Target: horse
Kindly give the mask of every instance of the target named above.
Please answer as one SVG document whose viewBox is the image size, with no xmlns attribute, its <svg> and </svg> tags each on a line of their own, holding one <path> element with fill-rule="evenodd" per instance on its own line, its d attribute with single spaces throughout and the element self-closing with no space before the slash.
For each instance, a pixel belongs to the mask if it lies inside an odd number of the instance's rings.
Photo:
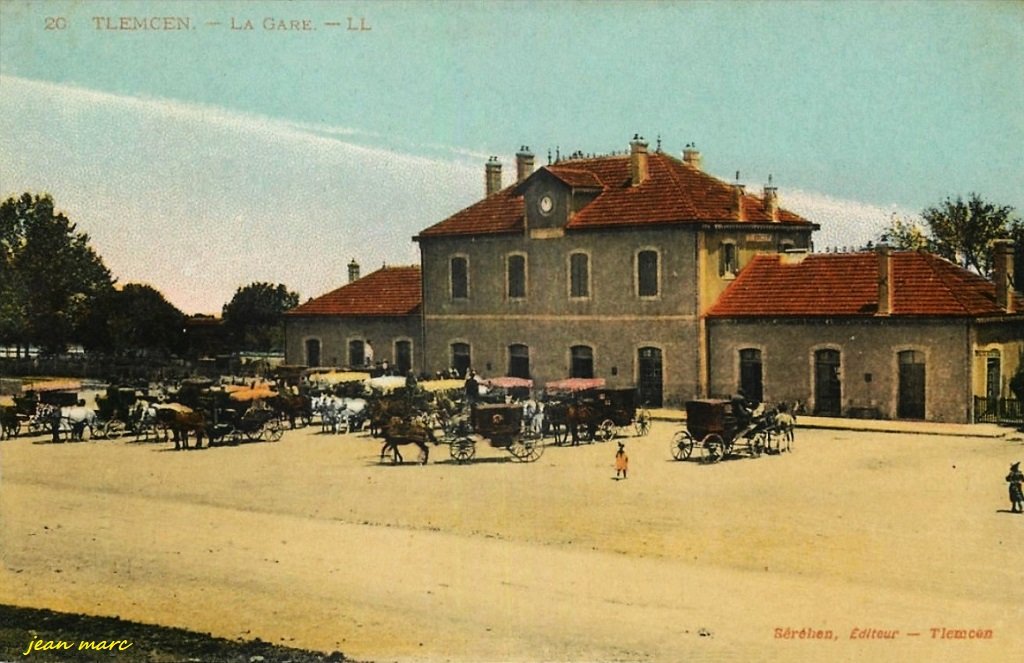
<svg viewBox="0 0 1024 663">
<path fill-rule="evenodd" d="M 60 415 L 59 430 L 63 432 L 68 433 L 71 441 L 83 441 L 85 428 L 89 428 L 91 438 L 96 427 L 97 417 L 95 411 L 82 405 L 83 401 L 78 405 L 60 408 Z"/>
<path fill-rule="evenodd" d="M 385 454 L 390 450 L 392 454 L 392 463 L 402 463 L 404 459 L 397 447 L 408 444 L 414 444 L 420 448 L 419 463 L 425 465 L 429 457 L 428 441 L 438 444 L 444 435 L 443 426 L 435 413 L 430 415 L 420 415 L 413 417 L 407 421 L 397 416 L 391 417 L 383 432 L 385 440 L 380 453 L 380 463 L 384 462 Z"/>
<path fill-rule="evenodd" d="M 297 419 L 305 426 L 310 422 L 313 412 L 312 401 L 310 397 L 298 394 L 280 393 L 268 399 L 270 406 L 281 416 L 289 421 L 291 429 L 295 429 Z"/>
<path fill-rule="evenodd" d="M 579 446 L 579 430 L 581 426 L 586 426 L 587 440 L 594 441 L 600 412 L 593 403 L 586 401 L 580 401 L 567 404 L 565 417 L 572 440 L 572 446 Z"/>
<path fill-rule="evenodd" d="M 13 438 L 17 435 L 20 429 L 20 424 L 17 407 L 13 406 L 4 405 L 0 407 L 0 440 Z"/>
<path fill-rule="evenodd" d="M 207 432 L 207 421 L 203 413 L 177 403 L 170 403 L 157 406 L 157 421 L 164 427 L 172 432 L 175 450 L 184 449 L 189 449 L 188 440 L 189 433 L 196 433 L 196 444 L 194 448 L 198 449 L 202 448 L 202 441 Z"/>
<path fill-rule="evenodd" d="M 798 403 L 792 406 L 785 404 L 781 404 L 775 416 L 775 429 L 778 435 L 779 443 L 779 449 L 781 452 L 781 442 L 786 442 L 786 451 L 791 451 L 795 436 L 794 432 L 796 421 L 796 417 L 795 413 L 799 405 Z"/>
</svg>

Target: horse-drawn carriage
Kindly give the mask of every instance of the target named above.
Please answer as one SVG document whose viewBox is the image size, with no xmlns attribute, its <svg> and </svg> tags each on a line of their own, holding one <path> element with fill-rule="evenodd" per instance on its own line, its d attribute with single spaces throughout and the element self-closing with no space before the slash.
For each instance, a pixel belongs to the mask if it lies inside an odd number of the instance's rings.
<svg viewBox="0 0 1024 663">
<path fill-rule="evenodd" d="M 638 437 L 648 435 L 651 425 L 651 416 L 646 407 L 638 402 L 637 388 L 607 388 L 603 379 L 590 379 L 572 378 L 546 384 L 548 404 L 545 410 L 548 424 L 554 435 L 556 443 L 563 444 L 571 437 L 573 444 L 578 444 L 581 429 L 588 440 L 608 441 L 627 428 L 631 428 Z"/>
<path fill-rule="evenodd" d="M 196 448 L 201 447 L 203 438 L 207 438 L 209 444 L 240 442 L 244 440 L 277 442 L 283 436 L 284 426 L 279 415 L 267 402 L 278 393 L 266 385 L 234 388 L 215 388 L 200 381 L 194 381 L 179 391 L 177 402 L 156 405 L 157 418 L 161 426 L 168 428 L 174 433 L 175 448 L 188 447 L 188 436 L 194 433 L 196 437 Z"/>
<path fill-rule="evenodd" d="M 466 463 L 476 455 L 476 444 L 480 441 L 487 440 L 492 447 L 505 450 L 518 460 L 525 462 L 536 461 L 542 454 L 544 449 L 542 435 L 523 418 L 524 407 L 518 403 L 477 403 L 471 405 L 468 415 L 464 414 L 453 417 L 445 431 L 451 456 L 457 463 Z"/>
<path fill-rule="evenodd" d="M 136 388 L 128 386 L 109 386 L 104 394 L 97 395 L 96 400 L 98 421 L 94 437 L 112 440 L 125 436 L 132 436 L 137 442 L 158 438 L 158 430 L 155 407 L 139 396 L 145 395 Z"/>
<path fill-rule="evenodd" d="M 703 399 L 686 402 L 686 428 L 676 433 L 673 438 L 671 449 L 674 460 L 684 460 L 690 458 L 696 448 L 701 448 L 703 461 L 715 463 L 732 454 L 744 453 L 751 457 L 758 457 L 769 448 L 773 431 L 773 424 L 770 413 L 761 413 L 745 416 L 737 410 L 738 405 L 732 401 L 717 399 Z"/>
</svg>

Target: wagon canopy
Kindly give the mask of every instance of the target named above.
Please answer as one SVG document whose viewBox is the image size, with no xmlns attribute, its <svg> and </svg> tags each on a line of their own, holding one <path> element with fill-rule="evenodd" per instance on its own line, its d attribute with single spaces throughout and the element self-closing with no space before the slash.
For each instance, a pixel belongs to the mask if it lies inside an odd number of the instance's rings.
<svg viewBox="0 0 1024 663">
<path fill-rule="evenodd" d="M 445 380 L 432 380 L 420 382 L 417 384 L 426 391 L 434 393 L 442 392 L 459 391 L 464 389 L 464 381 L 455 379 L 447 379 Z"/>
<path fill-rule="evenodd" d="M 277 391 L 270 388 L 269 385 L 257 385 L 259 386 L 236 390 L 229 393 L 229 398 L 234 401 L 239 402 L 249 402 L 262 399 L 270 398 L 278 395 Z"/>
<path fill-rule="evenodd" d="M 331 371 L 327 372 L 310 374 L 308 377 L 309 382 L 314 385 L 323 386 L 357 382 L 363 382 L 369 379 L 369 373 L 357 371 Z"/>
<path fill-rule="evenodd" d="M 570 393 L 597 389 L 605 387 L 606 381 L 602 378 L 568 378 L 547 383 L 545 389 L 549 393 L 568 392 Z"/>
<path fill-rule="evenodd" d="M 78 391 L 82 389 L 82 385 L 80 381 L 74 380 L 44 380 L 25 384 L 21 387 L 23 392 L 31 391 L 40 392 L 65 391 Z"/>
<path fill-rule="evenodd" d="M 483 384 L 496 388 L 513 389 L 531 389 L 533 386 L 533 381 L 530 379 L 514 377 L 496 377 L 484 380 Z"/>
</svg>

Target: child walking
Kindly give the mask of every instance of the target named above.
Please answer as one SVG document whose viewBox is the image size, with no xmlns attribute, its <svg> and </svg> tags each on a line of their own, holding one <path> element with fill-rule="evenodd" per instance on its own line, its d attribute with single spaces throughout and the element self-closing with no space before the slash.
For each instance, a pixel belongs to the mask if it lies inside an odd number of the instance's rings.
<svg viewBox="0 0 1024 663">
<path fill-rule="evenodd" d="M 1022 490 L 1022 484 L 1024 484 L 1024 474 L 1019 470 L 1020 462 L 1011 464 L 1010 471 L 1005 480 L 1009 483 L 1009 496 L 1011 503 L 1011 510 L 1015 513 L 1020 513 L 1024 508 L 1024 490 Z"/>
<path fill-rule="evenodd" d="M 618 449 L 615 455 L 615 460 L 616 478 L 618 481 L 619 478 L 626 479 L 628 470 L 628 456 L 625 451 L 623 442 L 618 442 Z"/>
</svg>

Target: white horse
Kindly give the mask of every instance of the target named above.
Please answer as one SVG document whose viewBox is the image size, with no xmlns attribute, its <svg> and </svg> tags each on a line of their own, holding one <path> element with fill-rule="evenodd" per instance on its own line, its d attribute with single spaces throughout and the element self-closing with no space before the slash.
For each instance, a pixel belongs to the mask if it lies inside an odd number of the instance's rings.
<svg viewBox="0 0 1024 663">
<path fill-rule="evenodd" d="M 59 432 L 68 434 L 71 441 L 80 441 L 84 439 L 84 431 L 87 426 L 89 429 L 91 438 L 96 427 L 97 416 L 94 410 L 88 408 L 80 405 L 65 407 L 60 408 L 60 417 Z"/>
</svg>

